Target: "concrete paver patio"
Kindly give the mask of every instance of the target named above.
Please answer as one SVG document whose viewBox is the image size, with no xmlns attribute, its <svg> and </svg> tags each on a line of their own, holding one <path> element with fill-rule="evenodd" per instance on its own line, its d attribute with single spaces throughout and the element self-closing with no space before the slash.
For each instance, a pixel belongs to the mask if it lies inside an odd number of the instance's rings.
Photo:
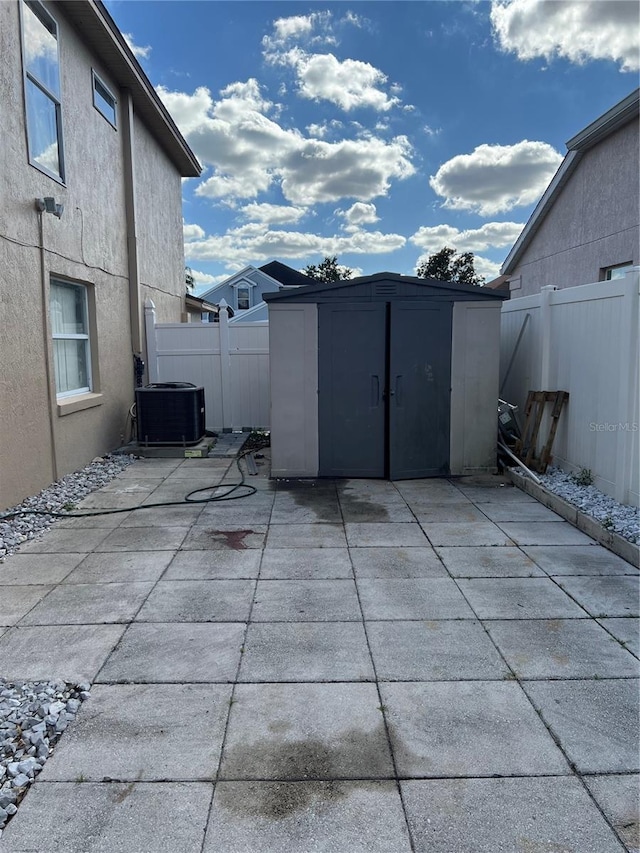
<svg viewBox="0 0 640 853">
<path fill-rule="evenodd" d="M 638 821 L 638 571 L 499 477 L 412 481 L 269 481 L 267 460 L 257 476 L 247 477 L 256 494 L 229 502 L 157 508 L 62 522 L 0 566 L 0 675 L 10 679 L 61 679 L 92 682 L 91 694 L 0 838 L 1 852 L 242 853 L 495 853 L 610 853 L 639 850 Z M 136 507 L 179 498 L 194 488 L 237 482 L 237 468 L 231 460 L 138 460 L 117 479 L 85 500 L 82 507 Z"/>
</svg>

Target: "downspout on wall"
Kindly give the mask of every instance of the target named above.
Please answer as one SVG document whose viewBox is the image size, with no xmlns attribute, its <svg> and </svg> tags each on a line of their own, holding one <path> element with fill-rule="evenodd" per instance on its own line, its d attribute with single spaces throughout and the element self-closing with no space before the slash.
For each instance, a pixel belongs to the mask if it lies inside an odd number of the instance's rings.
<svg viewBox="0 0 640 853">
<path fill-rule="evenodd" d="M 55 397 L 55 389 L 52 374 L 52 369 L 49 345 L 50 341 L 50 335 L 48 325 L 49 309 L 47 296 L 48 292 L 47 272 L 44 241 L 44 211 L 40 209 L 38 213 L 39 223 L 39 242 L 42 309 L 41 313 L 47 396 L 47 407 L 51 450 L 50 454 L 52 477 L 51 482 L 56 482 L 58 478 L 57 451 L 56 446 L 53 408 Z"/>
<path fill-rule="evenodd" d="M 142 313 L 140 299 L 140 281 L 137 239 L 136 206 L 135 157 L 133 132 L 134 120 L 133 98 L 130 90 L 122 90 L 121 110 L 125 193 L 125 210 L 127 241 L 130 319 L 131 329 L 131 343 L 133 355 L 143 355 L 142 330 L 141 331 Z"/>
</svg>

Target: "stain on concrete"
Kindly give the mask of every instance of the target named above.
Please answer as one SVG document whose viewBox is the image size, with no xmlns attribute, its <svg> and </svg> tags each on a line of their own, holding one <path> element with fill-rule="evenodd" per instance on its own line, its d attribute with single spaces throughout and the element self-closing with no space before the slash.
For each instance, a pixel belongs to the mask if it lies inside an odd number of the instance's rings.
<svg viewBox="0 0 640 853">
<path fill-rule="evenodd" d="M 262 783 L 249 786 L 249 792 L 254 796 L 225 798 L 224 806 L 230 812 L 244 816 L 260 817 L 278 821 L 285 819 L 291 815 L 313 808 L 314 812 L 323 812 L 333 803 L 348 796 L 356 783 L 350 783 L 348 787 L 343 783 L 333 781 L 323 782 L 305 783 L 293 782 Z"/>
<path fill-rule="evenodd" d="M 122 788 L 115 794 L 114 798 L 114 802 L 119 804 L 125 801 L 128 797 L 133 791 L 136 783 L 132 781 L 127 785 Z"/>
<path fill-rule="evenodd" d="M 247 549 L 244 539 L 250 534 L 255 533 L 253 529 L 233 530 L 215 530 L 211 529 L 206 531 L 215 541 L 220 542 L 227 548 L 234 550 L 243 550 Z"/>
<path fill-rule="evenodd" d="M 334 484 L 330 481 L 306 480 L 283 480 L 278 482 L 278 491 L 285 492 L 291 496 L 298 507 L 310 510 L 316 517 L 318 521 L 331 522 L 340 522 L 340 509 Z"/>
<path fill-rule="evenodd" d="M 383 522 L 389 520 L 389 515 L 387 509 L 373 499 L 369 499 L 361 495 L 357 495 L 350 492 L 348 484 L 344 483 L 339 483 L 338 490 L 340 503 L 346 521 L 353 522 Z"/>
<path fill-rule="evenodd" d="M 314 738 L 286 740 L 286 726 L 281 726 L 278 720 L 274 720 L 269 727 L 276 737 L 246 742 L 225 750 L 222 768 L 221 779 L 246 779 L 312 781 L 325 781 L 352 777 L 361 779 L 392 778 L 393 772 L 384 726 L 382 720 L 376 729 L 366 732 L 356 729 L 347 730 L 330 741 Z M 281 732 L 285 737 L 277 736 Z"/>
</svg>

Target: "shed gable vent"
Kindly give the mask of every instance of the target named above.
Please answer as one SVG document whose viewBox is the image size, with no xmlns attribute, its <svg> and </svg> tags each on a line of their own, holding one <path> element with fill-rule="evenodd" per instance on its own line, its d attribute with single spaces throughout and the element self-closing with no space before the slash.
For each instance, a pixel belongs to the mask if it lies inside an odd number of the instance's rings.
<svg viewBox="0 0 640 853">
<path fill-rule="evenodd" d="M 397 284 L 392 282 L 386 283 L 376 283 L 374 286 L 374 295 L 379 296 L 391 296 L 397 294 Z"/>
</svg>

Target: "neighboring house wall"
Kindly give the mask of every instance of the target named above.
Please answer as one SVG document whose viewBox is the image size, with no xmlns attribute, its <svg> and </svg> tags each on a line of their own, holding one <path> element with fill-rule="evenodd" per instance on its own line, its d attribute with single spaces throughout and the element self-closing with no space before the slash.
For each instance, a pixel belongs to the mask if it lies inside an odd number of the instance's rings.
<svg viewBox="0 0 640 853">
<path fill-rule="evenodd" d="M 633 121 L 586 152 L 560 193 L 510 275 L 512 297 L 538 293 L 543 286 L 552 285 L 561 288 L 602 280 L 604 268 L 624 263 L 638 264 L 640 260 L 639 195 L 638 190 L 638 162 L 639 142 L 637 121 Z"/>
<path fill-rule="evenodd" d="M 238 303 L 238 290 L 247 287 L 250 295 L 248 310 L 262 302 L 262 294 L 266 292 L 276 292 L 282 289 L 282 284 L 256 268 L 249 266 L 237 273 L 218 285 L 199 295 L 210 302 L 219 303 L 223 298 L 233 309 L 236 317 L 245 310 Z"/>
<path fill-rule="evenodd" d="M 159 317 L 180 320 L 184 290 L 184 266 L 182 257 L 180 172 L 138 118 L 134 119 L 135 208 L 137 240 L 127 233 L 126 175 L 123 104 L 127 99 L 115 80 L 72 23 L 62 2 L 45 4 L 57 25 L 61 105 L 65 168 L 64 182 L 60 182 L 29 163 L 25 111 L 19 3 L 0 2 L 0 101 L 4 136 L 0 151 L 0 317 L 0 507 L 10 506 L 121 444 L 126 435 L 127 413 L 133 399 L 134 383 L 130 297 L 131 244 L 137 245 L 140 277 L 159 306 Z M 57 395 L 50 297 L 52 276 L 83 287 L 87 295 L 92 384 L 89 392 L 62 398 Z M 117 97 L 115 129 L 93 105 L 93 69 Z M 36 199 L 51 197 L 65 206 L 61 218 L 36 210 Z M 95 8 L 79 1 L 77 10 Z"/>
</svg>

